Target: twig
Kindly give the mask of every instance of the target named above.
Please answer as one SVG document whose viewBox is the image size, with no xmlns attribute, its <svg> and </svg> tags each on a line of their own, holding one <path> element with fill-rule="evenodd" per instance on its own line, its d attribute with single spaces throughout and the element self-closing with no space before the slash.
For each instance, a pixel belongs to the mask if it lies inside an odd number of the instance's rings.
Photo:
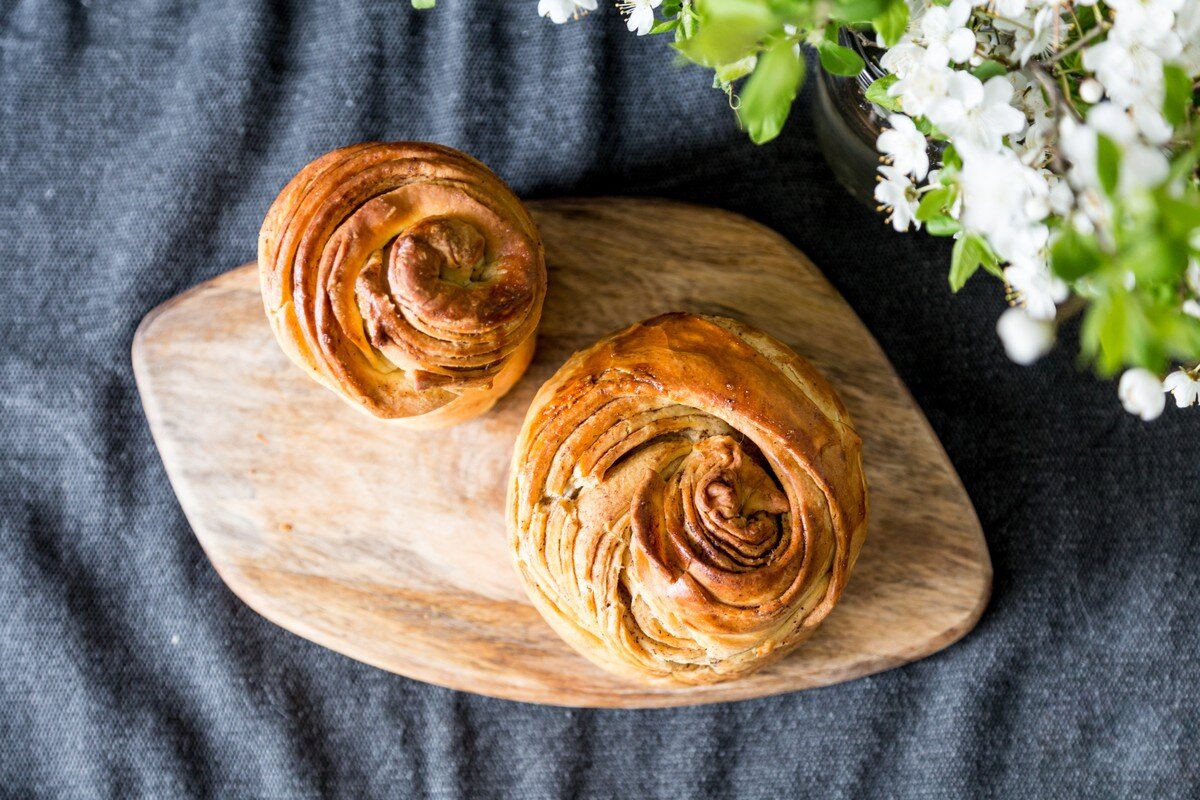
<svg viewBox="0 0 1200 800">
<path fill-rule="evenodd" d="M 1074 116 L 1077 121 L 1081 121 L 1082 118 L 1077 109 L 1065 98 L 1062 90 L 1040 63 L 1035 61 L 1029 64 L 1028 69 L 1046 92 L 1054 109 L 1057 121 L 1061 123 L 1064 113 L 1064 109 L 1068 109 Z M 1065 173 L 1066 166 L 1057 148 L 1053 148 L 1051 162 L 1058 173 Z"/>
<path fill-rule="evenodd" d="M 1032 27 L 1012 19 L 995 13 L 982 8 L 975 8 L 974 13 L 996 21 L 1003 22 L 1017 28 L 1020 28 L 1032 34 L 1034 31 Z"/>
<path fill-rule="evenodd" d="M 1103 22 L 1085 35 L 1068 47 L 1058 52 L 1051 58 L 1040 62 L 1046 65 L 1052 65 L 1066 57 L 1076 52 L 1103 33 L 1107 32 L 1110 26 Z"/>
<path fill-rule="evenodd" d="M 1056 311 L 1055 324 L 1060 325 L 1081 312 L 1087 307 L 1088 301 L 1084 298 L 1078 295 L 1071 295 L 1066 301 L 1059 305 Z"/>
</svg>

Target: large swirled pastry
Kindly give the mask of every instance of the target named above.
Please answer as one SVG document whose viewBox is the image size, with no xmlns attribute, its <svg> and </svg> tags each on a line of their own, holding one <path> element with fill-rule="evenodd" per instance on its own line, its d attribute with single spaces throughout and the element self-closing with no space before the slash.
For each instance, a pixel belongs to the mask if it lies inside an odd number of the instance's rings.
<svg viewBox="0 0 1200 800">
<path fill-rule="evenodd" d="M 259 261 L 262 295 L 274 332 L 285 352 L 314 378 L 371 415 L 421 429 L 450 425 L 485 412 L 514 384 L 530 363 L 547 284 L 542 246 L 534 222 L 515 195 L 483 164 L 453 149 L 426 143 L 362 143 L 335 151 L 309 164 L 285 187 L 269 211 L 259 237 Z"/>
<path fill-rule="evenodd" d="M 600 666 L 624 675 L 663 684 L 704 684 L 740 677 L 782 656 L 813 632 L 838 600 L 866 535 L 867 502 L 859 439 L 838 396 L 815 368 L 772 337 L 728 318 L 669 314 L 632 326 L 573 356 L 540 390 L 529 411 L 515 449 L 508 501 L 509 542 L 522 582 L 538 610 L 567 642 Z"/>
</svg>

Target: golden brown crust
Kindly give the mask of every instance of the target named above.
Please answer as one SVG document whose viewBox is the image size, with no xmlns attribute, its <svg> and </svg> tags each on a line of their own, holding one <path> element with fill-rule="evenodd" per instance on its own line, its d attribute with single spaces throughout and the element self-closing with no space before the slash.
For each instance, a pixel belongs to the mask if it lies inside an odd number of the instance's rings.
<svg viewBox="0 0 1200 800">
<path fill-rule="evenodd" d="M 540 612 L 565 640 L 600 666 L 637 679 L 670 684 L 707 684 L 745 675 L 782 656 L 813 632 L 839 598 L 866 534 L 867 500 L 860 441 L 837 394 L 814 367 L 770 336 L 729 319 L 670 313 L 630 327 L 575 355 L 538 391 L 515 448 L 508 500 L 509 544 L 524 586 Z"/>
<path fill-rule="evenodd" d="M 484 413 L 516 380 L 528 365 L 547 285 L 542 245 L 535 224 L 516 196 L 481 163 L 453 149 L 425 143 L 363 143 L 334 151 L 310 163 L 282 190 L 264 221 L 259 240 L 259 267 L 264 304 L 275 334 L 286 353 L 312 376 L 363 411 L 411 427 L 441 427 Z"/>
</svg>

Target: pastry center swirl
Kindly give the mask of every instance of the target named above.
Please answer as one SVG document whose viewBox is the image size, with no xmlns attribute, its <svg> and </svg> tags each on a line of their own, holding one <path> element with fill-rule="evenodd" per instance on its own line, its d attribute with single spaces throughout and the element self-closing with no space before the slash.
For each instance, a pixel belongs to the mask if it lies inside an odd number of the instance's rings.
<svg viewBox="0 0 1200 800">
<path fill-rule="evenodd" d="M 528 270 L 519 268 L 509 257 L 489 260 L 484 236 L 470 223 L 450 217 L 434 217 L 420 221 L 395 238 L 386 248 L 387 276 L 391 297 L 396 304 L 421 319 L 436 320 L 449 330 L 470 325 L 472 329 L 499 324 L 524 308 L 532 301 L 533 289 L 529 281 Z"/>
<path fill-rule="evenodd" d="M 763 589 L 760 572 L 774 563 L 787 541 L 789 501 L 756 452 L 752 454 L 730 435 L 717 435 L 700 439 L 680 461 L 665 473 L 652 470 L 633 495 L 630 518 L 635 547 L 648 555 L 648 562 L 634 561 L 661 574 L 672 585 L 684 578 L 702 587 L 712 597 L 731 606 L 744 606 L 759 600 Z M 661 599 L 669 603 L 672 590 Z"/>
<path fill-rule="evenodd" d="M 665 484 L 666 494 L 664 505 L 666 533 L 690 560 L 699 560 L 713 567 L 730 572 L 746 572 L 764 564 L 780 538 L 780 517 L 788 508 L 787 498 L 764 469 L 731 437 L 719 436 L 703 439 L 683 461 L 680 467 Z"/>
<path fill-rule="evenodd" d="M 448 379 L 486 384 L 504 364 L 504 358 L 526 338 L 522 334 L 537 321 L 529 315 L 538 302 L 539 262 L 528 242 L 499 222 L 480 228 L 480 218 L 465 218 L 452 214 L 436 214 L 414 221 L 364 255 L 365 261 L 355 282 L 354 301 L 358 308 L 366 341 L 390 364 L 409 371 L 414 387 L 419 390 L 448 383 Z"/>
</svg>

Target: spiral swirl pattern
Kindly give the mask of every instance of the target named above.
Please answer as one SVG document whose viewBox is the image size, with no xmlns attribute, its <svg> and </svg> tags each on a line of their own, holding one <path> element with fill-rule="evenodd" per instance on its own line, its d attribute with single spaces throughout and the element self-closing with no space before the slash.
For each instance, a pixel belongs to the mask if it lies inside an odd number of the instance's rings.
<svg viewBox="0 0 1200 800">
<path fill-rule="evenodd" d="M 867 500 L 860 441 L 839 398 L 817 370 L 777 340 L 731 319 L 674 314 L 646 321 L 611 336 L 571 358 L 537 394 L 516 446 L 508 503 L 509 544 L 524 586 L 541 613 L 565 640 L 597 664 L 626 676 L 667 684 L 711 683 L 742 676 L 780 657 L 813 632 L 837 602 L 866 534 Z"/>
<path fill-rule="evenodd" d="M 481 163 L 455 150 L 427 143 L 363 143 L 334 151 L 309 164 L 284 188 L 266 217 L 259 239 L 259 267 L 264 304 L 277 338 L 290 357 L 322 383 L 370 414 L 414 427 L 440 427 L 484 412 L 520 377 L 530 361 L 547 283 L 542 247 L 534 222 L 514 194 Z"/>
</svg>

